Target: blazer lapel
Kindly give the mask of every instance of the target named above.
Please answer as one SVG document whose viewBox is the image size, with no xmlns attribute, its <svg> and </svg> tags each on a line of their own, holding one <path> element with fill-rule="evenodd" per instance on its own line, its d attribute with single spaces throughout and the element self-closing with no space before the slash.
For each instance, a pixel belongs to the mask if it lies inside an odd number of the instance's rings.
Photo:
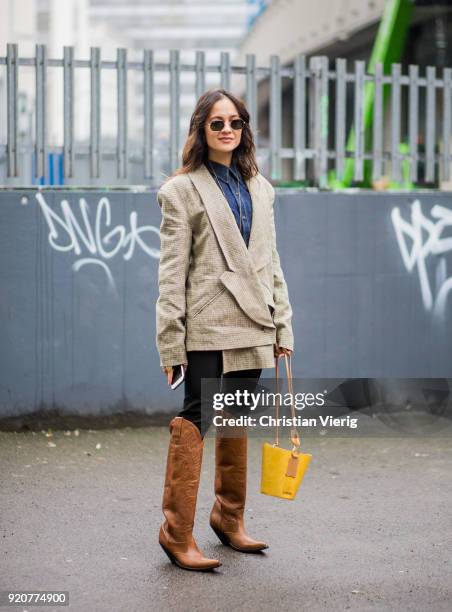
<svg viewBox="0 0 452 612">
<path fill-rule="evenodd" d="M 246 181 L 251 198 L 253 211 L 249 247 L 247 248 L 236 222 L 234 215 L 225 196 L 204 164 L 194 172 L 190 172 L 189 176 L 200 195 L 229 268 L 220 278 L 223 283 L 233 294 L 241 308 L 254 320 L 263 325 L 271 328 L 275 327 L 256 271 L 268 263 L 269 259 L 267 242 L 268 238 L 268 232 L 265 225 L 268 221 L 265 209 L 260 201 L 261 193 L 261 184 L 255 176 Z"/>
<path fill-rule="evenodd" d="M 267 232 L 265 225 L 266 219 L 264 210 L 260 204 L 260 195 L 261 186 L 257 178 L 253 177 L 246 182 L 252 200 L 252 220 L 249 244 L 247 248 L 239 229 L 233 213 L 226 198 L 206 167 L 203 163 L 199 169 L 194 172 L 189 173 L 190 178 L 200 195 L 205 207 L 221 248 L 231 270 L 254 271 L 264 266 L 268 260 L 266 240 Z"/>
</svg>

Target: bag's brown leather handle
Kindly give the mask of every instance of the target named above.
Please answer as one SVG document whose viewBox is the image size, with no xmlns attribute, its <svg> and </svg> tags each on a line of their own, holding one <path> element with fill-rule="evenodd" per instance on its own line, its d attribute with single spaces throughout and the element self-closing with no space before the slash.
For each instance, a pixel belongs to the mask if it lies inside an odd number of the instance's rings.
<svg viewBox="0 0 452 612">
<path fill-rule="evenodd" d="M 291 355 L 284 354 L 287 377 L 289 392 L 291 396 L 291 415 L 294 423 L 296 418 L 294 400 L 292 374 Z M 279 398 L 279 357 L 275 357 L 276 399 L 276 417 L 275 440 L 275 445 L 279 447 L 279 405 L 280 407 Z M 299 448 L 300 444 L 300 438 L 297 429 L 294 424 L 291 428 L 290 439 L 293 445 L 293 452 Z"/>
</svg>

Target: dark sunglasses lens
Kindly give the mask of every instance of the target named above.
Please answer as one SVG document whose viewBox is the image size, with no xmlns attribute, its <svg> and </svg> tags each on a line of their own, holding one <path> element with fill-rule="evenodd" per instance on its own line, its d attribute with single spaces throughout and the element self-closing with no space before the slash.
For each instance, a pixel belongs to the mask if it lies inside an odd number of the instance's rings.
<svg viewBox="0 0 452 612">
<path fill-rule="evenodd" d="M 235 130 L 239 130 L 243 128 L 244 124 L 243 120 L 241 119 L 236 119 L 231 122 L 231 128 Z"/>
<path fill-rule="evenodd" d="M 220 131 L 222 130 L 224 126 L 224 122 L 221 120 L 215 120 L 210 123 L 210 127 L 212 131 Z"/>
</svg>

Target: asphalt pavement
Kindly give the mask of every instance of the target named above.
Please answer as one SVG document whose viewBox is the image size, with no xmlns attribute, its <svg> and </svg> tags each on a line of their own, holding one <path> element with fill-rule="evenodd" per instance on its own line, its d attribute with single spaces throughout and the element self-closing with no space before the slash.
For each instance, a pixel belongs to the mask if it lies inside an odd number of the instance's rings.
<svg viewBox="0 0 452 612">
<path fill-rule="evenodd" d="M 449 612 L 452 608 L 452 438 L 314 437 L 305 442 L 305 450 L 314 455 L 309 471 L 294 502 L 259 494 L 261 438 L 249 438 L 248 498 L 245 521 L 250 534 L 269 542 L 269 549 L 260 555 L 247 555 L 222 546 L 207 523 L 213 499 L 214 457 L 213 431 L 206 439 L 194 534 L 201 549 L 209 556 L 220 558 L 223 565 L 213 573 L 188 572 L 171 565 L 158 543 L 164 473 L 169 432 L 165 426 L 118 429 L 12 433 L 0 431 L 1 539 L 0 590 L 68 590 L 71 604 L 64 608 L 37 607 L 1 608 L 11 610 L 68 609 L 79 612 L 209 611 L 322 611 L 327 610 Z"/>
</svg>

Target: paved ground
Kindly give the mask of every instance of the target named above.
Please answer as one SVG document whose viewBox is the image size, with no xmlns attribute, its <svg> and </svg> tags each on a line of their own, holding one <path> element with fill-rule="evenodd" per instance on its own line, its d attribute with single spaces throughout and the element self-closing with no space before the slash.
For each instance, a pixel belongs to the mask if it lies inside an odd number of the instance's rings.
<svg viewBox="0 0 452 612">
<path fill-rule="evenodd" d="M 261 439 L 250 439 L 249 493 L 246 520 L 250 533 L 267 540 L 271 546 L 262 556 L 240 554 L 222 546 L 208 526 L 208 516 L 213 499 L 213 438 L 210 432 L 206 444 L 195 532 L 199 544 L 207 554 L 220 557 L 224 565 L 213 574 L 186 572 L 171 565 L 157 542 L 168 434 L 166 427 L 145 427 L 94 431 L 80 430 L 79 436 L 55 432 L 51 438 L 41 433 L 0 433 L 1 497 L 1 548 L 0 589 L 69 589 L 71 611 L 184 611 L 277 610 L 302 611 L 339 610 L 450 611 L 452 607 L 452 553 L 451 516 L 452 494 L 452 447 L 451 438 L 310 438 L 307 445 L 314 458 L 297 500 L 291 502 L 258 494 Z"/>
</svg>

